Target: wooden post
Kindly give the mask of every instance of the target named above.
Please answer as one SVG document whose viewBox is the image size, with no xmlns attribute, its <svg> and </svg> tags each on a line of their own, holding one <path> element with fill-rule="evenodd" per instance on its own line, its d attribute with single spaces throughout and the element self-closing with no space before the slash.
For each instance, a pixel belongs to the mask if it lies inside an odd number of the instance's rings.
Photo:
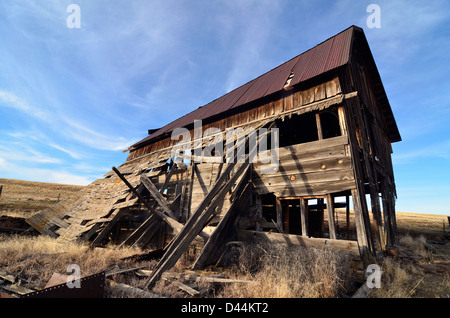
<svg viewBox="0 0 450 318">
<path fill-rule="evenodd" d="M 350 239 L 350 204 L 349 195 L 346 195 L 346 221 L 347 235 L 347 239 Z"/>
<path fill-rule="evenodd" d="M 334 216 L 334 199 L 332 195 L 328 193 L 327 198 L 327 209 L 328 217 L 329 231 L 330 239 L 336 239 L 336 232 Z"/>
<path fill-rule="evenodd" d="M 258 194 L 255 195 L 255 200 L 256 218 L 256 222 L 255 227 L 256 231 L 261 231 L 262 229 L 261 225 L 260 220 L 263 216 L 263 212 L 261 196 Z"/>
<path fill-rule="evenodd" d="M 306 199 L 302 198 L 300 198 L 300 214 L 301 218 L 302 236 L 308 237 L 307 214 L 307 204 Z"/>
<path fill-rule="evenodd" d="M 355 223 L 356 227 L 357 239 L 361 257 L 365 268 L 370 264 L 370 254 L 369 243 L 365 224 L 364 220 L 362 207 L 361 204 L 360 197 L 356 189 L 352 190 L 352 194 L 354 209 Z"/>
<path fill-rule="evenodd" d="M 276 198 L 276 212 L 277 220 L 276 225 L 277 223 L 277 229 L 279 229 L 280 233 L 283 233 L 284 231 L 282 217 L 282 207 L 281 202 L 279 198 Z"/>
<path fill-rule="evenodd" d="M 391 195 L 388 189 L 388 185 L 385 178 L 384 177 L 381 181 L 381 188 L 382 202 L 384 218 L 385 227 L 384 228 L 387 245 L 391 245 L 395 244 L 395 235 L 393 225 L 391 206 L 389 202 L 390 200 L 389 196 Z"/>
<path fill-rule="evenodd" d="M 190 218 L 191 214 L 191 210 L 192 196 L 194 181 L 194 176 L 196 172 L 196 164 L 193 159 L 191 162 L 190 180 L 189 185 L 188 196 L 186 201 L 186 205 L 184 209 L 185 211 L 185 219 L 186 221 Z"/>
<path fill-rule="evenodd" d="M 323 139 L 323 134 L 321 125 L 320 116 L 317 112 L 316 117 L 316 122 L 318 135 L 318 139 L 321 140 Z"/>
<path fill-rule="evenodd" d="M 320 214 L 320 222 L 321 224 L 320 237 L 323 237 L 324 231 L 324 199 L 322 198 L 318 198 L 317 201 L 318 207 L 318 211 Z"/>
</svg>

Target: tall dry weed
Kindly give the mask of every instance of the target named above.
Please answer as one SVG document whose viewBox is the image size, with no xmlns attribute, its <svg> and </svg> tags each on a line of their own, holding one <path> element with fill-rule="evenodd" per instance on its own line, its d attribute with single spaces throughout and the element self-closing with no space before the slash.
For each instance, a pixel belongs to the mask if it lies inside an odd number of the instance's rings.
<svg viewBox="0 0 450 318">
<path fill-rule="evenodd" d="M 404 262 L 399 259 L 395 259 L 391 257 L 386 257 L 381 267 L 382 272 L 381 281 L 381 288 L 372 290 L 369 297 L 378 298 L 408 298 L 412 296 L 416 284 L 420 281 L 423 276 L 415 262 L 408 262 L 408 257 Z M 409 257 L 415 257 L 424 258 L 429 257 L 429 253 L 426 248 L 426 240 L 425 236 L 421 235 L 414 237 L 408 234 L 400 236 L 398 241 L 399 245 L 407 249 Z"/>
<path fill-rule="evenodd" d="M 137 252 L 135 249 L 128 248 L 122 249 L 90 249 L 80 244 L 74 243 L 58 243 L 55 239 L 44 236 L 31 237 L 9 236 L 0 236 L 0 266 L 7 272 L 19 278 L 23 284 L 33 288 L 43 288 L 54 273 L 67 274 L 71 274 L 67 267 L 72 264 L 78 265 L 80 269 L 82 277 L 94 274 L 102 271 L 114 265 L 116 261 L 124 257 L 132 255 Z"/>
<path fill-rule="evenodd" d="M 411 297 L 411 293 L 415 283 L 420 276 L 420 274 L 417 269 L 412 266 L 408 266 L 402 263 L 400 263 L 391 258 L 386 258 L 381 267 L 382 272 L 380 288 L 375 288 L 371 290 L 369 297 L 374 298 L 407 298 Z"/>
<path fill-rule="evenodd" d="M 421 235 L 414 237 L 408 234 L 404 235 L 399 238 L 399 244 L 409 249 L 416 255 L 422 257 L 427 257 L 428 255 L 427 249 L 425 248 L 426 244 L 426 240 L 425 236 Z"/>
<path fill-rule="evenodd" d="M 339 292 L 345 292 L 345 283 L 350 275 L 349 259 L 348 254 L 326 249 L 304 248 L 294 247 L 250 245 L 241 248 L 239 261 L 235 268 L 240 278 L 244 278 L 252 281 L 252 283 L 242 284 L 235 284 L 225 287 L 223 293 L 224 297 L 253 298 L 326 298 L 338 296 Z"/>
</svg>

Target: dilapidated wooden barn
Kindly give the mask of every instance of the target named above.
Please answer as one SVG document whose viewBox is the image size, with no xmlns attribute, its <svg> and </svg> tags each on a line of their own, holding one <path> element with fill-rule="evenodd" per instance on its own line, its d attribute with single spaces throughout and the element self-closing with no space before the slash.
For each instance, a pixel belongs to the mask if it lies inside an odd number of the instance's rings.
<svg viewBox="0 0 450 318">
<path fill-rule="evenodd" d="M 163 271 L 171 267 L 193 242 L 202 243 L 202 250 L 193 267 L 198 268 L 217 262 L 229 241 L 249 241 L 262 239 L 311 246 L 327 245 L 357 251 L 366 262 L 395 242 L 396 225 L 395 214 L 396 194 L 391 156 L 391 144 L 401 139 L 389 102 L 363 30 L 355 25 L 347 29 L 240 87 L 172 122 L 161 128 L 149 130 L 149 135 L 129 148 L 127 161 L 86 188 L 81 197 L 44 211 L 27 220 L 38 232 L 57 237 L 59 241 L 77 240 L 99 245 L 109 242 L 162 249 L 164 253 L 150 281 L 150 285 L 159 278 Z M 257 148 L 257 157 L 251 157 Z"/>
</svg>

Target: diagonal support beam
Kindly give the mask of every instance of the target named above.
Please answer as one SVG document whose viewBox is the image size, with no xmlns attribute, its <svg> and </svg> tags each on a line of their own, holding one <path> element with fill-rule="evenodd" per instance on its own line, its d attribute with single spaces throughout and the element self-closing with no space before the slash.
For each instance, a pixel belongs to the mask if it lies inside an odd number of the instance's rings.
<svg viewBox="0 0 450 318">
<path fill-rule="evenodd" d="M 183 229 L 183 225 L 177 221 L 169 215 L 167 215 L 159 210 L 154 208 L 153 204 L 139 193 L 126 179 L 120 172 L 116 167 L 112 167 L 112 169 L 119 177 L 129 188 L 139 199 L 146 207 L 150 211 L 156 215 L 167 223 L 178 233 Z M 199 235 L 204 239 L 208 239 L 210 235 L 202 231 Z"/>
<path fill-rule="evenodd" d="M 151 180 L 144 174 L 142 174 L 141 177 L 141 181 L 144 186 L 149 192 L 151 194 L 158 204 L 163 210 L 165 214 L 174 219 L 175 219 L 173 213 L 170 209 L 168 205 L 167 201 L 161 194 Z"/>
<path fill-rule="evenodd" d="M 119 177 L 129 188 L 139 199 L 146 207 L 150 211 L 154 213 L 159 217 L 168 223 L 175 231 L 179 232 L 183 227 L 183 225 L 174 219 L 169 215 L 167 215 L 157 209 L 154 209 L 153 204 L 139 193 L 126 179 L 118 170 L 117 168 L 113 167 L 112 168 L 112 169 Z"/>
<path fill-rule="evenodd" d="M 230 241 L 230 235 L 233 235 L 234 231 L 232 224 L 236 220 L 237 207 L 242 204 L 241 199 L 243 194 L 249 187 L 249 183 L 246 183 L 241 186 L 237 186 L 233 194 L 235 195 L 235 199 L 211 235 L 210 239 L 206 243 L 192 268 L 194 270 L 198 270 L 211 263 L 217 260 L 226 241 Z M 245 174 L 243 178 L 245 178 Z"/>
<path fill-rule="evenodd" d="M 215 209 L 223 199 L 227 193 L 235 183 L 239 176 L 241 176 L 243 172 L 249 169 L 250 164 L 247 162 L 242 164 L 233 176 L 226 183 L 225 181 L 235 164 L 229 164 L 225 172 L 221 176 L 209 193 L 208 193 L 195 212 L 188 221 L 182 230 L 174 239 L 172 243 L 156 267 L 147 283 L 147 288 L 152 288 L 156 282 L 160 279 L 161 275 L 167 270 L 173 267 L 180 257 L 186 250 L 200 231 L 202 230 L 209 217 L 214 213 Z"/>
</svg>

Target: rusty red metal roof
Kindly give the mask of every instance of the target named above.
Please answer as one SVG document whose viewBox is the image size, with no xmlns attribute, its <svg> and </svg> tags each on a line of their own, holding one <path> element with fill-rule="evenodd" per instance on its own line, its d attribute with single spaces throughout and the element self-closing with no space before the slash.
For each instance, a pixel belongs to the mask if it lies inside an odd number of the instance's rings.
<svg viewBox="0 0 450 318">
<path fill-rule="evenodd" d="M 158 139 L 164 135 L 171 133 L 176 128 L 184 127 L 193 124 L 194 120 L 203 120 L 223 113 L 232 109 L 234 110 L 249 103 L 278 92 L 282 90 L 289 76 L 293 73 L 293 77 L 290 84 L 292 86 L 302 83 L 319 75 L 332 70 L 349 63 L 351 47 L 353 37 L 355 29 L 362 30 L 358 27 L 352 26 L 312 48 L 251 81 L 241 86 L 204 106 L 197 109 L 185 115 L 161 128 L 149 136 L 132 146 L 131 149 L 137 148 Z"/>
</svg>

